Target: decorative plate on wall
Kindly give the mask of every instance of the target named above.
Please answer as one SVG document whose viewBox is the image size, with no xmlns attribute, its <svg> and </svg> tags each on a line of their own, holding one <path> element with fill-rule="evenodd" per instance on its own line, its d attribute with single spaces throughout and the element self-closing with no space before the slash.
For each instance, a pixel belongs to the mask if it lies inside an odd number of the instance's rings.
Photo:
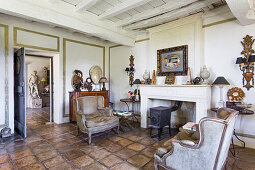
<svg viewBox="0 0 255 170">
<path fill-rule="evenodd" d="M 239 101 L 243 100 L 243 98 L 245 95 L 242 89 L 237 87 L 235 87 L 230 89 L 229 89 L 227 93 L 228 99 L 231 101 Z"/>
<path fill-rule="evenodd" d="M 100 66 L 96 65 L 92 67 L 91 68 L 89 72 L 90 72 L 90 77 L 94 84 L 99 84 L 99 81 L 102 76 L 102 70 Z"/>
</svg>

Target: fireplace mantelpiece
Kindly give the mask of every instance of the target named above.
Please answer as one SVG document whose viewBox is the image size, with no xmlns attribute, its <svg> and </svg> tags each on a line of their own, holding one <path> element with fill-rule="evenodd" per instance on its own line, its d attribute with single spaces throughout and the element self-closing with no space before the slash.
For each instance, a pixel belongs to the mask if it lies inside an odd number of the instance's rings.
<svg viewBox="0 0 255 170">
<path fill-rule="evenodd" d="M 195 118 L 194 122 L 198 123 L 200 119 L 207 116 L 207 111 L 210 110 L 211 106 L 211 86 L 209 85 L 141 85 L 140 87 L 141 99 L 141 127 L 146 129 L 148 125 L 147 120 L 148 122 L 148 116 L 149 110 L 151 106 L 151 100 L 155 99 L 166 100 L 173 100 L 190 102 L 194 102 L 196 105 Z"/>
</svg>

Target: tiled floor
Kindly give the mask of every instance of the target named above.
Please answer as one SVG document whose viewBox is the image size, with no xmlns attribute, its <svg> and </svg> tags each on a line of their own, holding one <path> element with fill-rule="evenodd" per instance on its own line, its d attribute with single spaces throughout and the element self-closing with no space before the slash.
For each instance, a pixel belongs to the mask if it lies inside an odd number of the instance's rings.
<svg viewBox="0 0 255 170">
<path fill-rule="evenodd" d="M 70 123 L 59 125 L 46 123 L 49 119 L 49 114 L 47 114 L 47 109 L 43 110 L 28 110 L 29 114 L 27 116 L 27 130 L 28 136 L 25 140 L 17 135 L 12 137 L 6 141 L 1 141 L 0 156 L 0 169 L 26 169 L 30 170 L 37 169 L 52 169 L 56 170 L 69 169 L 104 170 L 108 169 L 115 170 L 129 169 L 127 170 L 140 169 L 149 170 L 154 169 L 153 164 L 153 155 L 157 147 L 161 145 L 166 140 L 170 138 L 170 136 L 159 142 L 155 139 L 150 139 L 148 130 L 137 129 L 117 135 L 111 131 L 97 136 L 92 139 L 93 145 L 88 145 L 84 139 L 85 135 L 75 136 L 76 130 L 75 125 Z M 230 153 L 228 169 L 255 169 L 255 150 L 251 149 L 239 149 L 237 157 L 233 158 Z"/>
</svg>

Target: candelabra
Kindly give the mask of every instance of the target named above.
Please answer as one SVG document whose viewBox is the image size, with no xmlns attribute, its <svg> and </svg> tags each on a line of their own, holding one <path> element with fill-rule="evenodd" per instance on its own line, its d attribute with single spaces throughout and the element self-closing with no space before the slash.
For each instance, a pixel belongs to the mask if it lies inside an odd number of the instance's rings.
<svg viewBox="0 0 255 170">
<path fill-rule="evenodd" d="M 241 41 L 241 45 L 242 43 L 244 50 L 240 53 L 245 56 L 243 57 L 238 57 L 236 61 L 236 64 L 240 64 L 239 65 L 240 70 L 243 72 L 243 78 L 242 83 L 243 81 L 243 87 L 247 88 L 247 90 L 254 87 L 254 69 L 255 55 L 253 55 L 254 51 L 252 48 L 254 41 L 254 39 L 252 39 L 252 36 L 246 35 L 246 37 L 242 38 L 245 40 Z"/>
<path fill-rule="evenodd" d="M 128 65 L 131 67 L 128 67 L 124 70 L 126 71 L 128 76 L 129 76 L 129 83 L 131 86 L 132 87 L 134 79 L 134 57 L 131 55 L 129 59 L 130 60 L 130 64 Z"/>
</svg>

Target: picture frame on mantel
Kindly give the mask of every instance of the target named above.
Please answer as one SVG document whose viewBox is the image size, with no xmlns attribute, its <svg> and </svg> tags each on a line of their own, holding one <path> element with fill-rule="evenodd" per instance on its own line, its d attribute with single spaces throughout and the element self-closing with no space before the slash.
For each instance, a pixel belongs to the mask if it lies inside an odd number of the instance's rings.
<svg viewBox="0 0 255 170">
<path fill-rule="evenodd" d="M 183 45 L 181 46 L 174 47 L 163 49 L 157 50 L 157 70 L 158 76 L 168 76 L 172 75 L 177 76 L 185 76 L 187 75 L 188 67 L 188 45 Z"/>
<path fill-rule="evenodd" d="M 166 76 L 165 83 L 166 84 L 171 85 L 175 83 L 175 76 L 173 75 L 169 76 Z"/>
</svg>

